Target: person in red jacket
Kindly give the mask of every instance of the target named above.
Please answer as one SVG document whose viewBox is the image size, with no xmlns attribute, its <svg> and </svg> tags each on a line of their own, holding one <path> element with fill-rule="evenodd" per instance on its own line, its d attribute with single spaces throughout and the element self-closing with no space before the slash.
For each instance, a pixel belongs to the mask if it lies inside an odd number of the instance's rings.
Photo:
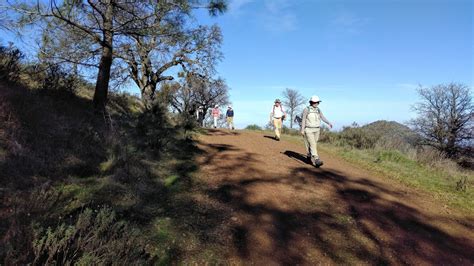
<svg viewBox="0 0 474 266">
<path fill-rule="evenodd" d="M 216 105 L 215 106 L 212 110 L 212 114 L 211 112 L 214 122 L 214 128 L 217 128 L 217 123 L 221 113 L 220 112 L 219 107 L 220 106 Z"/>
</svg>

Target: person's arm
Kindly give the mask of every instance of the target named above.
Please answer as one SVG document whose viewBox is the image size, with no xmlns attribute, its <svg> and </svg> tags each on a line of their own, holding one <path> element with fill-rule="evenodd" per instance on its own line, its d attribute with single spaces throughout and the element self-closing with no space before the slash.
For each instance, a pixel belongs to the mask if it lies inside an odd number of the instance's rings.
<svg viewBox="0 0 474 266">
<path fill-rule="evenodd" d="M 270 113 L 270 116 L 269 121 L 272 122 L 272 119 L 274 115 L 274 109 L 272 106 L 272 109 Z"/>
<path fill-rule="evenodd" d="M 306 107 L 303 111 L 302 116 L 301 128 L 300 130 L 301 134 L 305 135 L 304 134 L 304 130 L 306 125 L 305 126 L 306 122 L 306 119 L 308 114 L 308 110 Z"/>
<path fill-rule="evenodd" d="M 329 125 L 330 128 L 334 127 L 333 126 L 325 117 L 321 111 L 320 112 L 321 120 L 325 122 L 325 123 Z"/>
</svg>

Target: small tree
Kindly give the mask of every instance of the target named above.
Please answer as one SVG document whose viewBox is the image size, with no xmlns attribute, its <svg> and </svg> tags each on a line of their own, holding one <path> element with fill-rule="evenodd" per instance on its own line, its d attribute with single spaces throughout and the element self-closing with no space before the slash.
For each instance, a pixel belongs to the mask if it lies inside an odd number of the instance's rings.
<svg viewBox="0 0 474 266">
<path fill-rule="evenodd" d="M 283 93 L 284 100 L 284 104 L 287 109 L 290 116 L 290 128 L 293 128 L 293 124 L 295 116 L 298 111 L 299 107 L 305 103 L 305 100 L 303 96 L 297 91 L 293 89 L 288 88 L 287 87 Z"/>
<path fill-rule="evenodd" d="M 410 121 L 411 127 L 421 136 L 421 140 L 420 144 L 432 146 L 452 158 L 457 156 L 461 147 L 472 144 L 474 124 L 473 122 L 474 114 L 474 106 L 472 102 L 472 96 L 469 87 L 463 84 L 457 83 L 451 83 L 449 84 L 443 84 L 427 88 L 419 87 L 418 92 L 421 97 L 421 101 L 412 107 L 417 112 L 418 117 Z"/>
</svg>

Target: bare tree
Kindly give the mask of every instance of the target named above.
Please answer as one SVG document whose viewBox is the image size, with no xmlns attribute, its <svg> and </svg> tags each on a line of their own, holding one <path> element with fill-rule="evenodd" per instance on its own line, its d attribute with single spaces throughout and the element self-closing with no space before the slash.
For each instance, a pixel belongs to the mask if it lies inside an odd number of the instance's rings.
<svg viewBox="0 0 474 266">
<path fill-rule="evenodd" d="M 303 96 L 296 90 L 288 88 L 287 87 L 283 93 L 284 101 L 283 103 L 287 109 L 288 112 L 290 116 L 290 128 L 293 128 L 293 124 L 295 116 L 298 111 L 299 107 L 305 103 L 305 100 Z"/>
<path fill-rule="evenodd" d="M 409 122 L 413 129 L 422 136 L 421 144 L 431 146 L 443 152 L 449 157 L 456 157 L 459 151 L 463 146 L 472 145 L 474 125 L 474 106 L 472 102 L 472 95 L 469 87 L 463 84 L 457 83 L 452 83 L 448 84 L 443 84 L 427 88 L 419 87 L 418 92 L 422 101 L 414 105 L 413 108 L 417 113 L 418 117 Z"/>
</svg>

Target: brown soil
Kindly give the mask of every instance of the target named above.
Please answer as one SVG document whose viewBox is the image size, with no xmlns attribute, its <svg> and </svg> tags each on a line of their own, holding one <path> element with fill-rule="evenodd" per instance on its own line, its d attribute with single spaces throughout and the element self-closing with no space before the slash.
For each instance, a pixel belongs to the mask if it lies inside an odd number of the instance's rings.
<svg viewBox="0 0 474 266">
<path fill-rule="evenodd" d="M 223 217 L 216 243 L 230 263 L 268 265 L 291 264 L 406 264 L 429 264 L 474 265 L 474 218 L 448 208 L 436 200 L 428 193 L 407 187 L 397 182 L 366 171 L 325 153 L 320 154 L 325 165 L 318 169 L 304 162 L 304 146 L 284 141 L 277 142 L 269 136 L 254 132 L 232 132 L 221 130 L 211 130 L 199 138 L 199 148 L 204 150 L 199 159 L 200 171 L 199 178 L 205 193 L 195 198 L 202 205 L 213 206 L 218 205 L 219 217 Z"/>
</svg>

